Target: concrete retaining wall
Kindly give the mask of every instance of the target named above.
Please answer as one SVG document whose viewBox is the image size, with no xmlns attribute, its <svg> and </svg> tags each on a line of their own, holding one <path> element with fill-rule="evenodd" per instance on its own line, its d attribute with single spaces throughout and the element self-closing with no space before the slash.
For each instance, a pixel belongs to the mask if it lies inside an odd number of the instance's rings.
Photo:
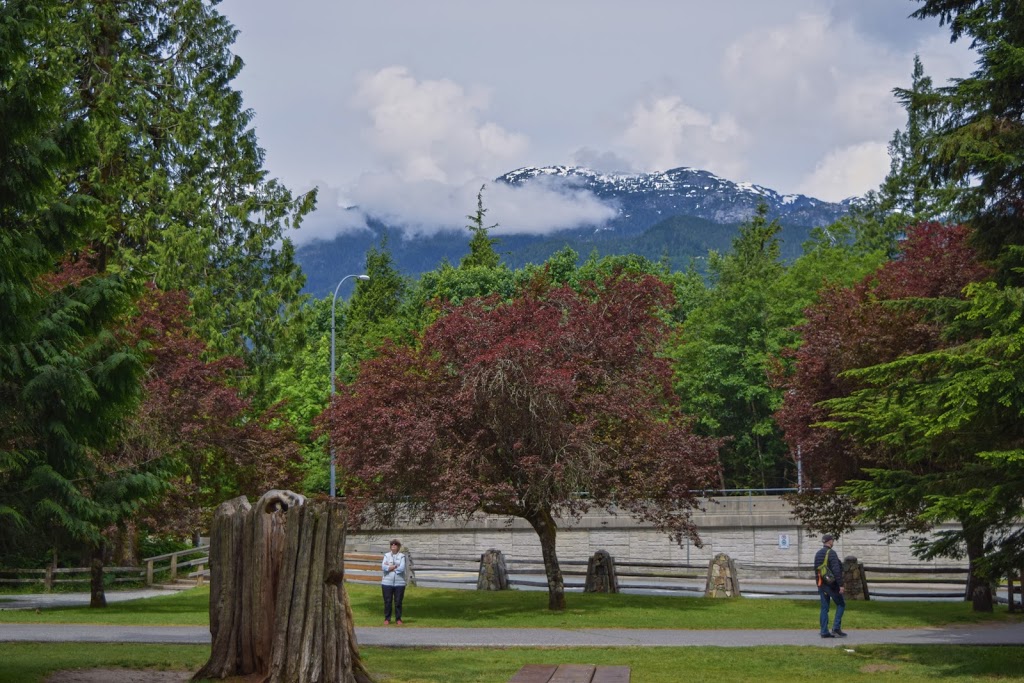
<svg viewBox="0 0 1024 683">
<path fill-rule="evenodd" d="M 649 524 L 638 522 L 628 515 L 594 511 L 578 521 L 560 519 L 557 546 L 559 557 L 585 559 L 598 550 L 606 550 L 618 561 L 664 561 L 668 564 L 706 564 L 718 553 L 724 553 L 740 564 L 788 567 L 812 565 L 815 552 L 821 547 L 820 534 L 807 532 L 793 516 L 787 503 L 780 496 L 739 496 L 715 499 L 694 517 L 703 542 L 702 549 L 686 542 L 680 547 Z M 542 557 L 539 542 L 533 529 L 523 520 L 480 515 L 468 521 L 440 521 L 428 526 L 409 524 L 394 528 L 350 534 L 348 543 L 354 547 L 386 550 L 387 541 L 396 536 L 416 555 L 478 556 L 489 548 L 501 549 L 507 558 L 538 560 Z M 904 538 L 891 545 L 870 528 L 864 526 L 846 534 L 837 541 L 835 548 L 841 558 L 852 554 L 868 567 L 966 567 L 966 561 L 939 560 L 923 564 L 910 553 L 910 538 Z"/>
</svg>

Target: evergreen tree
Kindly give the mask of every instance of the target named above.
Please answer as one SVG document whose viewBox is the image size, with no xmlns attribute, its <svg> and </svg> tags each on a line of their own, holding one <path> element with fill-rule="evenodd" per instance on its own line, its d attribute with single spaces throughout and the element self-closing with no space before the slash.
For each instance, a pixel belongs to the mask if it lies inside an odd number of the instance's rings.
<svg viewBox="0 0 1024 683">
<path fill-rule="evenodd" d="M 885 215 L 888 225 L 901 227 L 926 221 L 947 218 L 949 209 L 948 193 L 937 187 L 929 165 L 930 147 L 928 143 L 930 134 L 934 131 L 935 123 L 933 112 L 925 103 L 933 98 L 935 92 L 931 79 L 924 74 L 924 68 L 919 56 L 915 55 L 910 89 L 897 88 L 894 92 L 908 114 L 906 128 L 895 132 L 889 146 L 891 165 L 890 170 L 879 191 L 880 199 L 879 210 Z"/>
<path fill-rule="evenodd" d="M 273 368 L 285 361 L 290 343 L 286 320 L 296 313 L 303 280 L 284 230 L 296 226 L 316 201 L 313 193 L 296 198 L 263 170 L 264 156 L 251 125 L 253 113 L 243 108 L 241 94 L 231 87 L 243 64 L 230 50 L 237 32 L 216 9 L 219 0 L 162 0 L 150 3 L 116 0 L 99 4 L 73 0 L 68 35 L 77 68 L 67 85 L 73 96 L 65 115 L 80 111 L 91 123 L 98 156 L 95 164 L 71 170 L 66 179 L 94 199 L 98 222 L 90 237 L 101 271 L 110 268 L 135 280 L 152 282 L 165 291 L 185 289 L 196 313 L 196 324 L 216 355 L 233 354 L 246 359 L 253 388 L 258 391 Z"/>
<path fill-rule="evenodd" d="M 7 552 L 15 541 L 59 551 L 86 546 L 93 558 L 103 553 L 102 529 L 132 511 L 145 496 L 156 491 L 161 480 L 143 468 L 121 471 L 104 470 L 100 453 L 111 443 L 138 396 L 139 360 L 113 333 L 129 303 L 128 290 L 119 275 L 96 273 L 93 254 L 83 245 L 95 225 L 95 204 L 78 187 L 60 182 L 61 176 L 90 163 L 96 157 L 91 135 L 94 122 L 81 110 L 71 117 L 67 85 L 74 62 L 70 27 L 74 12 L 66 3 L 13 0 L 0 4 L 0 320 L 0 510 L 0 547 Z M 102 604 L 102 593 L 94 593 L 94 604 Z"/>
<path fill-rule="evenodd" d="M 956 80 L 932 93 L 914 93 L 911 99 L 937 121 L 935 128 L 928 136 L 930 173 L 956 189 L 952 199 L 955 212 L 975 228 L 983 257 L 1000 259 L 1000 279 L 1020 283 L 1021 275 L 1013 270 L 1020 252 L 1002 249 L 1008 245 L 1024 245 L 1024 71 L 1024 4 L 1011 0 L 980 2 L 973 0 L 922 0 L 921 7 L 911 15 L 920 19 L 936 17 L 950 28 L 953 42 L 967 36 L 978 55 L 978 67 L 969 77 Z"/>
<path fill-rule="evenodd" d="M 477 196 L 477 209 L 474 214 L 466 215 L 471 224 L 466 227 L 473 233 L 469 244 L 470 252 L 460 262 L 459 268 L 466 269 L 476 267 L 494 268 L 499 266 L 500 258 L 493 246 L 499 241 L 489 236 L 489 231 L 496 228 L 498 224 L 485 226 L 484 219 L 487 210 L 483 207 L 482 194 L 486 186 L 481 186 Z"/>
</svg>

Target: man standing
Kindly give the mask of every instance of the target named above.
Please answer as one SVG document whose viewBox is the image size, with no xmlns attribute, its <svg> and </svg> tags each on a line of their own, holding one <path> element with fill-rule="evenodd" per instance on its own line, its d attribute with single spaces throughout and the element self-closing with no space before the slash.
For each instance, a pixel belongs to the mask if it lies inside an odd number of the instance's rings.
<svg viewBox="0 0 1024 683">
<path fill-rule="evenodd" d="M 831 534 L 827 533 L 822 536 L 823 547 L 814 555 L 821 609 L 820 614 L 820 634 L 822 638 L 846 637 L 847 635 L 841 628 L 841 622 L 845 607 L 842 564 L 833 548 L 836 538 Z M 830 601 L 834 601 L 836 605 L 836 610 L 831 633 L 828 628 Z M 825 567 L 827 571 L 822 572 L 821 567 Z"/>
<path fill-rule="evenodd" d="M 394 603 L 394 611 L 397 625 L 402 625 L 402 607 L 406 583 L 406 555 L 400 552 L 401 545 L 399 539 L 393 539 L 390 544 L 390 551 L 383 556 L 382 563 L 382 590 L 384 603 L 385 625 L 389 625 L 391 621 L 392 609 L 392 603 Z"/>
</svg>

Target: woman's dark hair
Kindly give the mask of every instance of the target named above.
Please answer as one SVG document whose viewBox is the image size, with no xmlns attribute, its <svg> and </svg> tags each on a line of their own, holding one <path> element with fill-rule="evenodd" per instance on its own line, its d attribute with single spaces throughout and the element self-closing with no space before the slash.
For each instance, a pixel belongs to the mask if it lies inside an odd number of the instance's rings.
<svg viewBox="0 0 1024 683">
<path fill-rule="evenodd" d="M 391 540 L 390 545 L 393 546 L 397 545 L 401 548 L 401 544 L 400 542 L 397 538 Z"/>
</svg>

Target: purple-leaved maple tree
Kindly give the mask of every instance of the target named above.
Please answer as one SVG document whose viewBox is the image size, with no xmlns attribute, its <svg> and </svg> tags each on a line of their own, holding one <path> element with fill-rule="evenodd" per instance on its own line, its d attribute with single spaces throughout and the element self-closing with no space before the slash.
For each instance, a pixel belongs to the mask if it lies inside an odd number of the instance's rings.
<svg viewBox="0 0 1024 683">
<path fill-rule="evenodd" d="M 684 537 L 700 543 L 690 512 L 699 504 L 696 492 L 717 482 L 719 441 L 694 434 L 672 391 L 670 366 L 658 352 L 670 329 L 661 314 L 673 303 L 670 288 L 655 277 L 619 275 L 601 284 L 587 283 L 578 291 L 536 279 L 511 301 L 483 297 L 449 308 L 424 332 L 416 348 L 386 345 L 378 357 L 364 364 L 355 383 L 342 387 L 320 421 L 329 433 L 344 474 L 343 489 L 353 513 L 367 521 L 387 522 L 402 514 L 425 522 L 437 517 L 466 517 L 478 512 L 525 519 L 538 534 L 547 577 L 550 610 L 565 609 L 564 583 L 556 552 L 557 517 L 577 518 L 593 506 L 621 511 L 654 523 L 681 542 Z"/>
</svg>

